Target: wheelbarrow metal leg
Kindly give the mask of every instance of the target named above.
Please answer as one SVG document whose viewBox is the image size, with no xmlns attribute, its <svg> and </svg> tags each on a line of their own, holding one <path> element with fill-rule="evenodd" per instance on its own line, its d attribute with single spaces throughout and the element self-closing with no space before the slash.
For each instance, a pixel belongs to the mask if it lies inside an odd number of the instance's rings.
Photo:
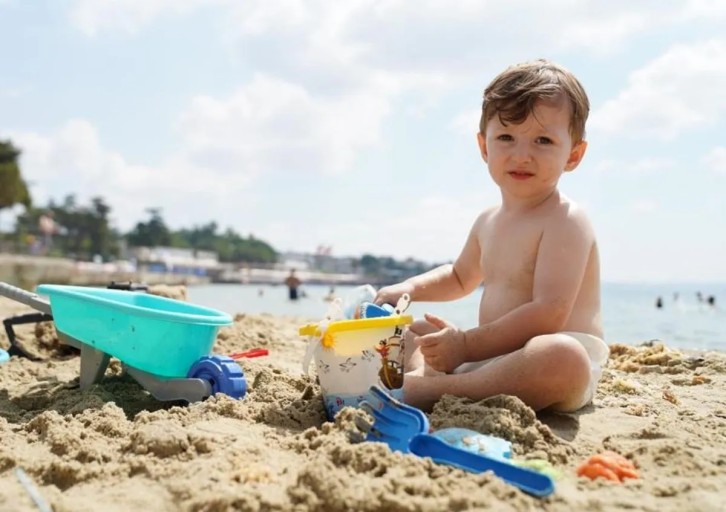
<svg viewBox="0 0 726 512">
<path fill-rule="evenodd" d="M 84 390 L 97 383 L 102 379 L 108 366 L 110 359 L 109 355 L 85 344 L 81 349 L 80 389 Z"/>
<path fill-rule="evenodd" d="M 108 366 L 110 359 L 109 355 L 75 339 L 63 333 L 59 332 L 59 338 L 62 343 L 78 348 L 81 352 L 80 389 L 84 390 L 97 383 L 102 379 Z"/>
</svg>

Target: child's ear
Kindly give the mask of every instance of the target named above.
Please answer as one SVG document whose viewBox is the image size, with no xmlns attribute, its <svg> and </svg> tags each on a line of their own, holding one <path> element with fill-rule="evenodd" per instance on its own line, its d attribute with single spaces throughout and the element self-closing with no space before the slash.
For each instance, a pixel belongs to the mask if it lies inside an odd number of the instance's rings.
<svg viewBox="0 0 726 512">
<path fill-rule="evenodd" d="M 578 166 L 585 154 L 587 147 L 587 143 L 585 140 L 581 140 L 581 141 L 574 145 L 571 151 L 564 169 L 567 172 L 572 171 Z"/>
<path fill-rule="evenodd" d="M 477 140 L 480 150 L 481 155 L 484 161 L 488 163 L 488 155 L 485 136 L 480 132 L 478 132 L 477 135 Z"/>
</svg>

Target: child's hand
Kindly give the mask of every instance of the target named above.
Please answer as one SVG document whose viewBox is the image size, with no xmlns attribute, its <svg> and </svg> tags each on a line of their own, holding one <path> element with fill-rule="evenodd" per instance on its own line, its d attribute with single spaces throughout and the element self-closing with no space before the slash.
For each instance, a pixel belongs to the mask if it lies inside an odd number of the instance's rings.
<svg viewBox="0 0 726 512">
<path fill-rule="evenodd" d="M 389 304 L 395 306 L 397 305 L 398 301 L 407 292 L 410 296 L 412 292 L 412 286 L 404 282 L 397 284 L 381 288 L 378 292 L 374 300 L 375 305 Z"/>
<path fill-rule="evenodd" d="M 434 370 L 449 373 L 466 361 L 467 350 L 465 332 L 437 316 L 426 313 L 425 320 L 441 330 L 415 338 L 415 342 L 419 347 L 426 363 Z"/>
</svg>

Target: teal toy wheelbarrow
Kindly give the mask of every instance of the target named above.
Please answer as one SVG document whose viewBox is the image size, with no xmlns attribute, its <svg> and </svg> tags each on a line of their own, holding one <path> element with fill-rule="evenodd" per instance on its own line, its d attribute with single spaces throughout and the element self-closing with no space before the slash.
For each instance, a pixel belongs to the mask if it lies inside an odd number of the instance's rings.
<svg viewBox="0 0 726 512">
<path fill-rule="evenodd" d="M 232 324 L 232 318 L 223 312 L 180 301 L 143 293 L 112 289 L 56 285 L 39 285 L 37 294 L 0 282 L 0 294 L 34 308 L 43 314 L 43 319 L 53 319 L 61 343 L 75 347 L 81 351 L 80 388 L 86 389 L 102 379 L 111 357 L 115 357 L 122 363 L 124 370 L 159 400 L 183 400 L 194 402 L 220 392 L 236 398 L 242 398 L 248 389 L 241 367 L 229 356 L 209 355 L 220 327 Z"/>
</svg>

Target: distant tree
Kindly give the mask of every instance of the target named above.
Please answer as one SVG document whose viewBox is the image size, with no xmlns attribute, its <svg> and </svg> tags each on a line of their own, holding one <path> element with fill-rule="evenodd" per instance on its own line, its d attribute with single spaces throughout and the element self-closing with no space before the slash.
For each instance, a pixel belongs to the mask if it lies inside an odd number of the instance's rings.
<svg viewBox="0 0 726 512">
<path fill-rule="evenodd" d="M 216 233 L 218 226 L 216 222 L 211 222 L 202 226 L 195 226 L 190 229 L 182 229 L 179 233 L 183 239 L 187 242 L 190 247 L 196 250 L 206 250 L 211 251 L 215 250 L 216 241 L 218 237 Z"/>
<path fill-rule="evenodd" d="M 234 233 L 235 238 L 234 251 L 227 261 L 240 262 L 247 262 L 252 263 L 256 262 L 263 263 L 273 263 L 277 261 L 278 257 L 277 252 L 267 243 L 254 237 L 251 233 L 247 239 L 238 238 Z"/>
<path fill-rule="evenodd" d="M 0 210 L 10 208 L 16 204 L 22 204 L 27 209 L 31 207 L 32 202 L 26 182 L 23 180 L 18 163 L 18 158 L 21 152 L 9 141 L 0 141 Z"/>
<path fill-rule="evenodd" d="M 54 212 L 54 216 L 60 227 L 59 233 L 56 237 L 55 245 L 60 247 L 64 254 L 72 254 L 79 258 L 88 259 L 98 255 L 107 260 L 118 255 L 118 241 L 109 224 L 109 216 L 111 209 L 102 197 L 92 197 L 90 206 L 78 205 L 75 195 L 67 195 L 60 206 L 50 203 L 48 209 Z"/>
<path fill-rule="evenodd" d="M 119 255 L 119 237 L 109 224 L 109 216 L 111 209 L 101 197 L 92 198 L 90 206 L 79 205 L 74 194 L 65 197 L 60 205 L 51 199 L 45 208 L 31 208 L 16 218 L 16 233 L 20 239 L 26 235 L 39 235 L 38 229 L 39 219 L 44 213 L 51 211 L 58 228 L 58 232 L 54 234 L 51 254 L 70 256 L 82 259 L 89 259 L 96 255 L 100 255 L 107 260 Z"/>
<path fill-rule="evenodd" d="M 128 243 L 132 246 L 144 246 L 148 247 L 167 246 L 171 245 L 172 236 L 161 215 L 161 209 L 157 208 L 149 208 L 145 211 L 151 216 L 147 222 L 141 222 L 137 223 L 133 230 L 126 235 Z"/>
<path fill-rule="evenodd" d="M 111 255 L 118 255 L 118 240 L 109 223 L 109 215 L 112 209 L 105 202 L 102 197 L 94 197 L 91 201 L 91 207 L 88 211 L 88 234 L 90 238 L 91 246 L 91 250 L 93 254 L 99 254 L 106 258 Z"/>
<path fill-rule="evenodd" d="M 381 263 L 378 258 L 369 254 L 365 254 L 361 257 L 359 265 L 363 270 L 364 274 L 369 275 L 376 275 L 380 272 L 381 268 Z"/>
<path fill-rule="evenodd" d="M 252 235 L 245 239 L 229 227 L 224 233 L 217 233 L 218 225 L 215 221 L 202 226 L 195 226 L 190 229 L 186 228 L 172 233 L 172 239 L 175 247 L 188 247 L 197 250 L 203 250 L 216 252 L 220 261 L 225 262 L 273 263 L 277 261 L 277 252 L 266 242 L 257 239 Z"/>
</svg>

